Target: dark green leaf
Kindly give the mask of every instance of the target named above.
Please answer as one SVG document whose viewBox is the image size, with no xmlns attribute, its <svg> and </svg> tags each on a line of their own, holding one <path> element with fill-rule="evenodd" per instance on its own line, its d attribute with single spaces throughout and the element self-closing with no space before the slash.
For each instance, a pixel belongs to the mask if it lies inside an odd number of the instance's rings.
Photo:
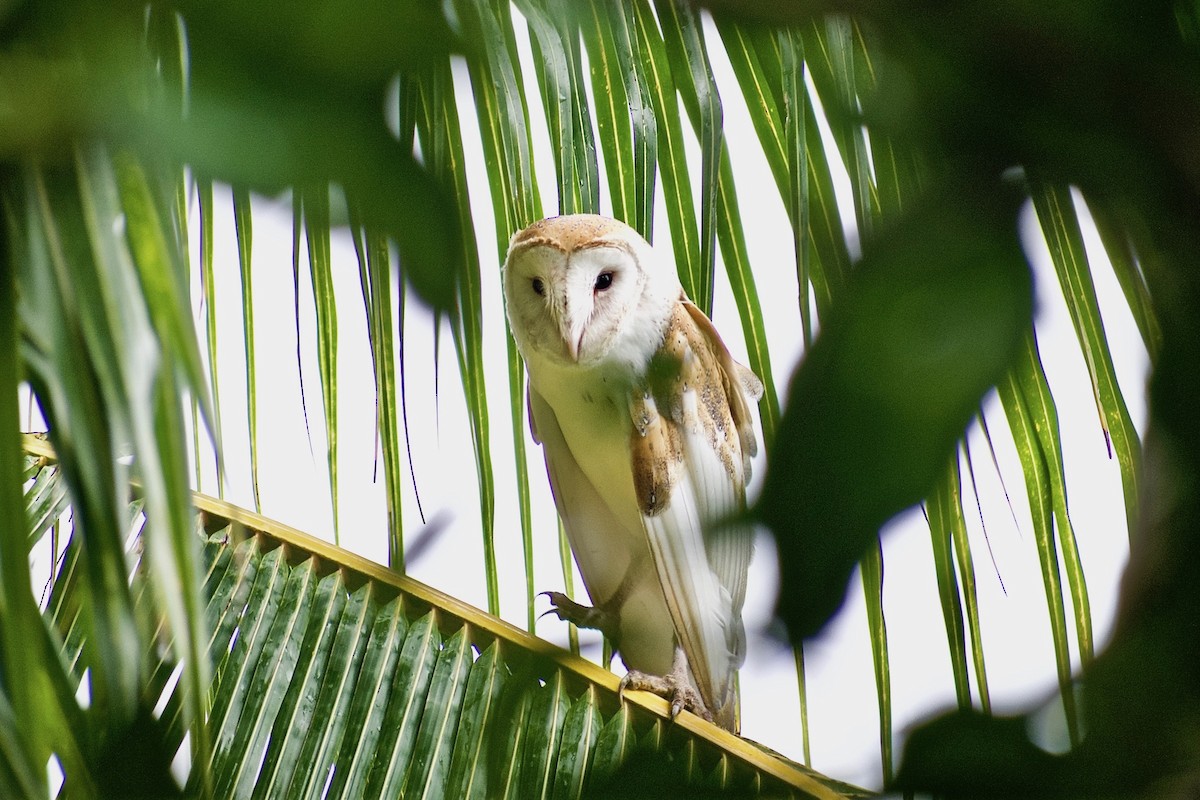
<svg viewBox="0 0 1200 800">
<path fill-rule="evenodd" d="M 528 731 L 521 754 L 517 797 L 533 800 L 549 798 L 552 790 L 559 742 L 561 738 L 564 721 L 570 706 L 570 699 L 566 696 L 562 672 L 557 671 L 540 687 L 531 689 L 532 698 L 527 725 Z"/>
<path fill-rule="evenodd" d="M 926 495 L 985 392 L 1009 369 L 1032 313 L 1031 281 L 1016 232 L 1017 196 L 994 186 L 991 199 L 972 193 L 929 203 L 881 234 L 879 255 L 863 260 L 792 382 L 789 409 L 770 455 L 772 462 L 757 513 L 774 531 L 779 543 L 783 585 L 779 609 L 795 638 L 816 633 L 841 603 L 851 571 L 888 518 Z"/>
<path fill-rule="evenodd" d="M 443 639 L 437 628 L 435 616 L 431 611 L 409 627 L 397 662 L 390 696 L 380 727 L 378 754 L 368 775 L 364 797 L 398 796 L 400 787 L 412 758 L 419 725 Z"/>
<path fill-rule="evenodd" d="M 380 734 L 380 724 L 389 700 L 392 681 L 408 627 L 401 598 L 395 598 L 380 610 L 375 619 L 348 710 L 341 750 L 334 765 L 334 776 L 324 796 L 331 799 L 360 792 L 366 783 L 367 773 L 376 757 L 376 747 Z"/>
<path fill-rule="evenodd" d="M 362 666 L 362 661 L 378 611 L 374 584 L 367 583 L 352 593 L 341 613 L 336 636 L 312 710 L 315 723 L 308 728 L 295 765 L 296 769 L 288 794 L 297 797 L 320 796 L 325 788 L 345 731 L 354 686 Z"/>
<path fill-rule="evenodd" d="M 488 745 L 490 738 L 500 735 L 501 696 L 509 676 L 498 644 L 494 643 L 474 662 L 463 699 L 463 712 L 459 722 L 447 779 L 447 795 L 462 798 L 492 798 L 496 792 L 491 778 Z"/>
<path fill-rule="evenodd" d="M 594 690 L 590 689 L 574 701 L 564 720 L 555 773 L 553 795 L 555 799 L 572 800 L 580 797 L 590 770 L 602 724 Z"/>
<path fill-rule="evenodd" d="M 439 655 L 430 684 L 425 713 L 422 717 L 413 758 L 409 765 L 400 796 L 415 799 L 444 797 L 454 744 L 454 740 L 472 667 L 472 649 L 467 634 L 467 629 L 464 625 L 446 643 Z"/>
<path fill-rule="evenodd" d="M 214 788 L 217 796 L 250 797 L 269 739 L 271 728 L 292 679 L 309 620 L 309 613 L 317 579 L 313 563 L 310 559 L 291 569 L 279 605 L 279 611 L 266 635 L 262 651 L 244 696 L 234 736 L 227 750 L 216 753 L 219 759 L 213 773 L 218 778 Z"/>
<path fill-rule="evenodd" d="M 292 777 L 307 733 L 314 724 L 315 708 L 322 681 L 334 647 L 340 621 L 347 603 L 347 595 L 341 572 L 334 572 L 321 580 L 318 584 L 311 608 L 299 659 L 293 671 L 291 681 L 272 726 L 269 746 L 255 783 L 253 798 L 281 796 Z"/>
<path fill-rule="evenodd" d="M 960 710 L 923 726 L 911 735 L 906 747 L 904 760 L 896 779 L 896 789 L 917 789 L 949 798 L 985 797 L 1055 797 L 1062 787 L 1056 785 L 1057 759 L 1031 743 L 1026 736 L 1026 721 L 1022 718 L 994 718 L 969 710 Z"/>
</svg>

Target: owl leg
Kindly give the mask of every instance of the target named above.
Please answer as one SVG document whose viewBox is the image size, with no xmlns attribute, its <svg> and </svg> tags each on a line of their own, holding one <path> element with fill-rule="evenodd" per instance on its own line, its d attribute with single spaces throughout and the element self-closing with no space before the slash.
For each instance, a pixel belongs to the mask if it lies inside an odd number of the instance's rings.
<svg viewBox="0 0 1200 800">
<path fill-rule="evenodd" d="M 600 630 L 609 639 L 615 642 L 615 635 L 618 631 L 619 622 L 618 615 L 603 606 L 586 606 L 576 602 L 560 592 L 548 591 L 541 593 L 549 598 L 552 606 L 545 614 L 554 614 L 561 620 L 567 621 L 581 628 Z"/>
<path fill-rule="evenodd" d="M 549 591 L 540 593 L 550 598 L 552 608 L 546 614 L 554 613 L 561 620 L 567 621 L 581 628 L 600 630 L 608 640 L 619 649 L 620 618 L 619 612 L 640 574 L 644 571 L 644 567 L 636 565 L 627 570 L 621 582 L 609 598 L 594 606 L 585 606 L 576 602 L 561 592 Z"/>
<path fill-rule="evenodd" d="M 672 668 L 666 675 L 658 676 L 631 669 L 621 680 L 619 686 L 619 695 L 627 689 L 649 691 L 671 702 L 671 716 L 673 720 L 684 708 L 712 723 L 713 718 L 694 683 L 686 655 L 681 647 L 676 647 Z"/>
</svg>

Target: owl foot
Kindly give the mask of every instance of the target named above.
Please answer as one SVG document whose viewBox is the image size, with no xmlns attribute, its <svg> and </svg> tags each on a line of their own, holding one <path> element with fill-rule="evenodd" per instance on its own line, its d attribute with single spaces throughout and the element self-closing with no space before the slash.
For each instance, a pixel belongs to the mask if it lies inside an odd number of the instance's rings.
<svg viewBox="0 0 1200 800">
<path fill-rule="evenodd" d="M 562 593 L 550 591 L 540 593 L 549 597 L 552 607 L 541 616 L 553 613 L 561 620 L 570 622 L 581 628 L 600 630 L 610 640 L 614 639 L 612 634 L 616 632 L 618 621 L 616 615 L 601 607 L 586 606 L 574 601 Z"/>
<path fill-rule="evenodd" d="M 637 670 L 630 670 L 620 681 L 618 692 L 620 698 L 626 689 L 646 691 L 653 693 L 669 701 L 671 718 L 675 719 L 681 711 L 686 709 L 712 723 L 713 718 L 692 680 L 686 659 L 681 648 L 677 648 L 673 666 L 667 674 L 662 676 L 645 673 Z"/>
</svg>

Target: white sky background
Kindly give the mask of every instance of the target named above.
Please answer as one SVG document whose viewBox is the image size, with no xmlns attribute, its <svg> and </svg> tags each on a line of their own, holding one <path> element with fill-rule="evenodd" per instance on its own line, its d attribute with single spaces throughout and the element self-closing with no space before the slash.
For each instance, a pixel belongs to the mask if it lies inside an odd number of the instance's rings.
<svg viewBox="0 0 1200 800">
<path fill-rule="evenodd" d="M 299 398 L 291 271 L 291 203 L 255 199 L 253 260 L 261 495 L 264 513 L 308 532 L 333 538 L 308 259 L 302 253 L 300 294 L 301 346 L 311 437 L 306 436 Z M 999 710 L 1012 709 L 1052 694 L 1056 685 L 1049 623 L 1021 473 L 1002 410 L 992 393 L 984 407 L 1013 510 L 1009 509 L 980 430 L 968 435 L 995 564 L 993 569 L 964 470 L 964 485 L 992 701 Z M 414 577 L 484 609 L 486 600 L 474 456 L 450 333 L 444 327 L 436 354 L 431 317 L 413 298 L 407 305 L 404 333 L 408 412 L 414 466 L 426 516 L 449 524 L 409 572 Z M 1046 251 L 1029 206 L 1025 212 L 1038 285 L 1038 332 L 1044 364 L 1059 408 L 1070 506 L 1089 587 L 1098 647 L 1111 628 L 1117 583 L 1128 552 L 1118 466 L 1108 457 L 1084 363 Z M 381 562 L 388 552 L 383 481 L 376 480 L 374 390 L 355 254 L 346 230 L 334 231 L 333 258 L 340 342 L 338 362 L 340 531 L 342 545 Z M 954 704 L 954 689 L 927 528 L 917 509 L 891 523 L 884 538 L 886 615 L 891 662 L 894 722 L 899 729 Z M 832 776 L 870 787 L 880 783 L 876 695 L 860 580 L 855 575 L 846 607 L 821 638 L 807 645 L 812 766 Z M 710 36 L 711 54 L 724 101 L 725 126 L 780 393 L 801 353 L 790 226 L 717 37 Z M 496 493 L 496 548 L 500 564 L 502 616 L 525 627 L 525 583 L 512 452 L 499 265 L 476 123 L 471 111 L 461 114 L 482 265 L 486 372 Z M 751 573 L 745 617 L 752 641 L 742 676 L 744 734 L 798 760 L 802 757 L 797 690 L 791 653 L 763 636 L 777 588 L 772 542 L 760 536 Z M 217 186 L 215 223 L 218 359 L 227 499 L 251 508 L 240 290 L 236 243 L 228 190 Z M 1147 356 L 1095 233 L 1088 229 L 1088 249 L 1120 382 L 1139 432 L 1144 433 Z M 562 588 L 554 511 L 539 449 L 526 435 L 534 506 L 536 589 Z M 713 319 L 738 360 L 746 361 L 736 310 L 720 263 Z M 553 170 L 540 105 L 531 106 L 539 181 L 547 214 L 555 211 Z M 411 483 L 406 477 L 403 513 L 407 542 L 420 527 Z M 539 621 L 537 634 L 565 644 L 566 625 L 550 617 Z M 470 85 L 460 63 L 455 76 L 462 108 L 470 109 Z M 217 493 L 211 457 L 205 457 L 203 491 Z M 655 215 L 658 246 L 670 240 L 664 211 Z M 587 656 L 598 657 L 598 635 L 580 632 Z M 526 82 L 533 82 L 528 46 L 522 45 Z M 849 180 L 842 174 L 839 195 L 849 198 Z M 766 465 L 760 455 L 755 467 L 759 484 Z M 440 365 L 438 395 L 433 385 L 435 359 Z M 199 230 L 193 202 L 192 235 Z"/>
</svg>

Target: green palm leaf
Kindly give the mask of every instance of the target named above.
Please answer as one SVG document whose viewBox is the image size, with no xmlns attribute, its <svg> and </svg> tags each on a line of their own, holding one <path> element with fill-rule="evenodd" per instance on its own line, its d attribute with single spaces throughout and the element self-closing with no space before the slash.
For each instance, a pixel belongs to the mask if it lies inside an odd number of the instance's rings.
<svg viewBox="0 0 1200 800">
<path fill-rule="evenodd" d="M 907 13 L 902 2 L 830 17 L 755 2 L 703 12 L 676 0 L 518 1 L 531 48 L 510 5 L 496 0 L 371 4 L 349 14 L 308 0 L 247 10 L 226 4 L 59 6 L 0 16 L 10 48 L 0 50 L 0 82 L 14 89 L 0 118 L 6 246 L 0 262 L 0 393 L 30 385 L 63 466 L 57 477 L 22 464 L 11 403 L 0 418 L 0 470 L 8 531 L 0 548 L 0 793 L 45 797 L 45 762 L 54 753 L 78 796 L 111 792 L 105 757 L 132 739 L 152 743 L 151 788 L 167 787 L 166 766 L 186 737 L 192 750 L 189 787 L 204 795 L 353 794 L 576 796 L 592 775 L 621 778 L 646 744 L 670 754 L 683 777 L 735 790 L 749 785 L 744 758 L 618 708 L 580 665 L 530 671 L 539 644 L 496 634 L 488 617 L 447 623 L 426 596 L 323 563 L 332 553 L 235 527 L 201 559 L 188 500 L 189 469 L 247 437 L 254 504 L 260 505 L 259 368 L 255 358 L 255 299 L 269 295 L 250 256 L 257 194 L 293 193 L 295 285 L 303 225 L 317 319 L 316 348 L 335 535 L 346 509 L 339 465 L 339 371 L 349 347 L 369 348 L 392 565 L 405 569 L 400 430 L 404 416 L 403 328 L 392 316 L 410 289 L 449 320 L 472 440 L 488 610 L 499 614 L 503 574 L 495 531 L 521 528 L 526 627 L 534 629 L 535 554 L 561 532 L 535 530 L 521 362 L 507 338 L 508 393 L 489 390 L 483 345 L 501 332 L 492 270 L 478 239 L 490 213 L 501 259 L 511 233 L 544 214 L 537 167 L 552 165 L 559 212 L 609 210 L 651 238 L 660 208 L 683 286 L 704 309 L 713 308 L 718 250 L 739 316 L 749 364 L 767 386 L 760 413 L 769 477 L 755 512 L 777 534 L 783 566 L 781 613 L 796 638 L 818 630 L 835 610 L 860 559 L 878 700 L 883 775 L 892 775 L 892 695 L 880 526 L 902 508 L 924 501 L 961 718 L 972 719 L 969 671 L 975 671 L 982 711 L 991 709 L 960 475 L 977 469 L 960 439 L 995 385 L 1019 455 L 1051 623 L 1056 670 L 1071 740 L 1115 734 L 1075 701 L 1079 680 L 1114 662 L 1095 651 L 1083 542 L 1069 515 L 1066 448 L 1030 321 L 1027 267 L 1016 238 L 1016 206 L 1031 198 L 1087 367 L 1102 432 L 1120 469 L 1129 535 L 1156 519 L 1191 520 L 1187 496 L 1143 490 L 1143 448 L 1166 447 L 1171 486 L 1190 486 L 1187 376 L 1196 335 L 1188 259 L 1197 191 L 1187 169 L 1188 134 L 1163 138 L 1142 95 L 1180 112 L 1178 131 L 1189 131 L 1193 12 L 1153 8 L 1137 18 L 1099 1 L 1071 20 L 1034 9 L 950 9 L 935 19 Z M 1143 443 L 1122 397 L 1072 184 L 1081 187 L 1141 338 L 1156 364 L 1151 407 L 1165 444 Z M 774 264 L 752 263 L 744 220 L 759 199 L 733 183 L 741 154 L 722 125 L 723 93 L 741 93 L 789 227 Z M 234 190 L 244 349 L 219 334 L 214 191 Z M 345 221 L 329 197 L 347 197 L 368 332 L 365 342 L 338 341 L 334 247 Z M 807 352 L 781 405 L 767 330 L 781 264 L 797 299 L 790 334 Z M 247 436 L 219 424 L 218 361 L 245 353 Z M 508 475 L 494 462 L 489 422 L 499 412 L 512 421 L 515 519 L 499 516 Z M 1018 90 L 1002 43 L 1032 29 L 1047 32 Z M 30 545 L 63 556 L 41 607 L 27 567 Z M 476 191 L 461 114 L 478 119 L 487 191 Z M 188 297 L 188 233 L 198 240 L 199 297 Z M 194 176 L 199 226 L 188 232 L 185 173 Z M 84 713 L 73 695 L 86 669 L 94 713 Z M 185 403 L 212 439 L 184 436 Z M 193 302 L 202 305 L 207 365 L 196 339 Z M 451 49 L 462 52 L 471 86 L 457 80 Z M 208 507 L 202 519 L 210 535 L 227 519 Z M 398 85 L 399 125 L 382 112 Z M 539 106 L 547 118 L 547 142 L 529 116 Z M 142 550 L 125 548 L 132 516 Z M 733 71 L 713 76 L 720 49 Z M 1016 163 L 1034 179 L 1001 176 Z M 143 505 L 126 506 L 134 478 Z M 1189 585 L 1170 573 L 1156 587 Z"/>
<path fill-rule="evenodd" d="M 615 676 L 413 581 L 298 532 L 210 498 L 197 496 L 208 537 L 205 549 L 207 616 L 214 634 L 208 648 L 215 664 L 209 725 L 215 737 L 211 770 L 215 794 L 225 797 L 307 796 L 328 786 L 326 796 L 363 798 L 400 787 L 404 796 L 573 796 L 639 755 L 630 734 L 653 727 L 668 710 L 659 698 L 632 697 L 618 705 Z M 682 751 L 704 771 L 719 763 L 731 786 L 753 781 L 799 797 L 831 798 L 859 796 L 851 788 L 825 782 L 703 723 L 680 721 L 661 755 L 677 759 Z M 87 602 L 83 587 L 64 569 L 52 584 L 56 606 Z M 35 492 L 52 493 L 62 474 L 42 460 Z M 166 687 L 164 720 L 171 719 L 183 687 Z M 169 746 L 178 747 L 182 730 L 169 726 Z M 71 538 L 65 555 L 70 559 L 79 551 L 79 539 Z M 139 570 L 132 581 L 136 591 L 146 578 Z M 53 626 L 42 629 L 53 635 L 66 619 Z"/>
</svg>

